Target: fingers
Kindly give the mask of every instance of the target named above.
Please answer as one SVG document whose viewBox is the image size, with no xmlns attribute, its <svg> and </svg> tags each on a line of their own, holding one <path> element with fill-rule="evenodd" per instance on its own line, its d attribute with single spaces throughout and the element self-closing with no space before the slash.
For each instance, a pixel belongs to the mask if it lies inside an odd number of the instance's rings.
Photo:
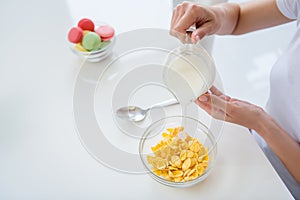
<svg viewBox="0 0 300 200">
<path fill-rule="evenodd" d="M 187 29 L 191 27 L 193 24 L 194 26 L 195 19 L 193 19 L 193 17 L 190 12 L 185 12 L 184 15 L 181 16 L 178 20 L 175 26 L 174 27 L 175 30 L 181 33 L 185 34 Z"/>
<path fill-rule="evenodd" d="M 178 16 L 178 14 L 175 10 L 174 8 L 171 21 L 171 25 L 170 26 L 172 31 L 172 27 L 174 27 L 175 22 Z"/>
<path fill-rule="evenodd" d="M 181 4 L 177 5 L 175 9 L 173 10 L 171 22 L 171 28 L 173 28 L 179 20 L 185 13 L 186 8 L 186 4 L 184 3 L 185 4 Z"/>
<path fill-rule="evenodd" d="M 213 85 L 210 89 L 210 91 L 214 94 L 218 96 L 223 95 L 223 93 L 214 86 Z"/>
<path fill-rule="evenodd" d="M 171 18 L 171 23 L 170 34 L 175 37 L 176 37 L 181 40 L 182 43 L 185 43 L 186 41 L 186 29 L 190 28 L 189 27 L 188 25 L 184 24 L 182 24 L 179 22 L 183 16 L 184 16 L 186 12 L 186 8 L 187 4 L 185 3 L 175 6 L 177 7 L 173 10 L 172 20 Z"/>
<path fill-rule="evenodd" d="M 173 30 L 170 30 L 169 34 L 170 32 L 170 36 L 171 35 L 179 39 L 182 43 L 186 43 L 186 35 L 184 35 Z"/>
<path fill-rule="evenodd" d="M 228 101 L 232 100 L 230 99 L 232 98 L 224 94 L 218 89 L 214 86 L 213 85 L 210 89 L 211 93 L 217 96 L 218 96 L 224 100 Z"/>
<path fill-rule="evenodd" d="M 213 94 L 206 94 L 202 95 L 197 99 L 200 103 L 209 104 L 213 107 L 220 109 L 225 111 L 226 110 L 227 102 L 227 101 L 222 98 L 219 97 Z"/>
<path fill-rule="evenodd" d="M 215 118 L 221 120 L 225 120 L 225 121 L 227 120 L 227 116 L 225 110 L 226 109 L 219 109 L 219 108 L 214 106 L 212 103 L 200 101 L 198 98 L 195 102 L 200 107 L 210 115 Z"/>
<path fill-rule="evenodd" d="M 206 23 L 204 24 L 195 30 L 192 35 L 192 39 L 196 41 L 203 39 L 205 36 L 210 34 L 211 32 L 211 25 L 210 23 Z"/>
<path fill-rule="evenodd" d="M 193 43 L 197 43 L 201 39 L 207 35 L 214 34 L 217 30 L 219 26 L 219 22 L 216 21 L 216 16 L 212 8 L 207 6 L 200 6 L 202 5 L 186 2 L 184 2 L 176 7 L 173 12 L 171 23 L 171 29 L 170 33 L 183 41 L 183 37 L 185 37 L 187 29 L 194 25 L 198 28 L 192 33 L 191 38 Z"/>
<path fill-rule="evenodd" d="M 199 7 L 197 4 L 186 2 L 183 3 L 178 5 L 173 11 L 171 22 L 170 34 L 178 38 L 184 43 L 186 43 L 186 31 L 192 26 L 196 23 L 199 10 L 198 11 Z M 195 36 L 192 40 L 195 44 L 197 42 L 198 38 L 198 37 Z"/>
<path fill-rule="evenodd" d="M 231 100 L 231 97 L 228 96 L 223 94 L 224 95 L 220 95 L 219 97 L 228 102 L 229 101 Z"/>
<path fill-rule="evenodd" d="M 228 102 L 224 99 L 220 97 L 213 94 L 205 94 L 198 97 L 198 99 L 194 102 L 198 105 L 208 113 L 208 114 L 217 119 L 228 121 L 229 121 L 226 109 Z"/>
</svg>

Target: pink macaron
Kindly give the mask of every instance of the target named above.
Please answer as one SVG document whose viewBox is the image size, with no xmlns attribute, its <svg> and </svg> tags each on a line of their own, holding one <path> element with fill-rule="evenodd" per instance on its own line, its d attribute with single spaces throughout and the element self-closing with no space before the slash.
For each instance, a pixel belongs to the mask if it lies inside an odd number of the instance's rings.
<svg viewBox="0 0 300 200">
<path fill-rule="evenodd" d="M 68 34 L 68 40 L 73 43 L 78 43 L 82 41 L 83 37 L 83 30 L 81 28 L 77 27 L 72 27 L 74 28 L 71 28 Z"/>
<path fill-rule="evenodd" d="M 91 20 L 87 18 L 85 18 L 81 19 L 78 23 L 78 27 L 79 27 L 83 30 L 95 31 L 94 30 L 95 26 L 92 20 Z"/>
<path fill-rule="evenodd" d="M 111 39 L 112 38 L 113 38 L 115 30 L 114 32 L 114 30 L 111 26 L 107 25 L 101 25 L 103 26 L 99 26 L 95 31 L 101 38 L 103 41 L 107 41 Z"/>
</svg>

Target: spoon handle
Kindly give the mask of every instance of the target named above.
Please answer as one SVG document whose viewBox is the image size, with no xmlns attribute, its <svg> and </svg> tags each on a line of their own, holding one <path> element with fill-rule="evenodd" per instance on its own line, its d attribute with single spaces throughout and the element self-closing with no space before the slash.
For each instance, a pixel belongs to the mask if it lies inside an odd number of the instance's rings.
<svg viewBox="0 0 300 200">
<path fill-rule="evenodd" d="M 159 103 L 153 105 L 150 109 L 154 109 L 156 108 L 167 107 L 172 106 L 178 104 L 178 101 L 177 100 L 173 98 L 174 99 L 170 99 Z"/>
</svg>

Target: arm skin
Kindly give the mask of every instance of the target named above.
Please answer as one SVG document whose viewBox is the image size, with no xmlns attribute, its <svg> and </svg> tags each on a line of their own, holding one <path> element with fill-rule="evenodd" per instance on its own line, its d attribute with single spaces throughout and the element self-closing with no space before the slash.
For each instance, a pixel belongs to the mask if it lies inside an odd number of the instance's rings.
<svg viewBox="0 0 300 200">
<path fill-rule="evenodd" d="M 231 34 L 235 35 L 242 34 L 262 29 L 267 28 L 286 23 L 292 21 L 284 16 L 279 10 L 276 4 L 276 0 L 254 0 L 246 3 L 231 5 L 222 4 L 214 8 L 219 15 L 218 18 L 221 19 L 225 17 L 225 21 L 232 21 L 232 24 L 224 24 L 224 27 L 220 27 L 219 34 Z M 234 28 L 229 31 L 227 26 Z M 226 19 L 229 18 L 229 20 Z"/>
<path fill-rule="evenodd" d="M 278 157 L 286 167 L 290 173 L 300 185 L 300 144 L 294 139 L 284 130 L 280 127 L 276 121 L 260 107 L 244 101 L 232 98 L 223 94 L 217 89 L 213 86 L 211 89 L 211 94 L 207 93 L 199 97 L 196 101 L 197 104 L 209 114 L 215 118 L 229 122 L 241 125 L 248 128 L 255 130 L 268 144 L 273 151 Z"/>
</svg>

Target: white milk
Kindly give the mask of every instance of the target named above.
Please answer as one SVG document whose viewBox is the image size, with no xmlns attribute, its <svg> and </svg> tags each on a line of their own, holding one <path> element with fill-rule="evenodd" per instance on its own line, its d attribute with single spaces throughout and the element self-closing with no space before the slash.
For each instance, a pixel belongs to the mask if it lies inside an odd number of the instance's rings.
<svg viewBox="0 0 300 200">
<path fill-rule="evenodd" d="M 175 95 L 182 104 L 187 104 L 194 101 L 197 97 L 204 93 L 210 88 L 212 80 L 212 73 L 214 77 L 214 75 L 211 71 L 209 64 L 207 63 L 199 57 L 195 55 L 186 55 L 177 57 L 167 65 L 164 74 L 164 80 L 166 85 Z"/>
</svg>

